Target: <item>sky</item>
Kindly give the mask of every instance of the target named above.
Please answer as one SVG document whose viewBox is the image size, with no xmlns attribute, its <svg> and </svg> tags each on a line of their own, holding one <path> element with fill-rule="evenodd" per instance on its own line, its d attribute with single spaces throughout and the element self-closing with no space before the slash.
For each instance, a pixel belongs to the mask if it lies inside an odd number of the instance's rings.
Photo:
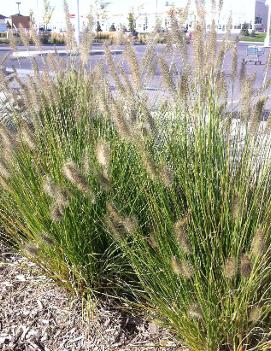
<svg viewBox="0 0 271 351">
<path fill-rule="evenodd" d="M 29 15 L 31 8 L 34 12 L 35 19 L 41 18 L 43 10 L 43 0 L 0 0 L 0 13 L 7 16 L 14 14 L 18 12 L 17 8 L 16 1 L 20 1 L 21 3 L 20 9 L 22 14 Z M 165 4 L 166 0 L 103 0 L 106 2 L 109 2 L 108 10 L 112 11 L 112 12 L 121 14 L 126 13 L 132 8 L 138 9 L 137 8 L 144 4 L 144 9 L 149 12 L 151 8 L 155 12 L 156 1 L 157 1 L 159 7 Z M 240 6 L 240 11 L 242 11 L 247 7 L 253 3 L 255 3 L 255 0 L 224 0 L 224 7 L 230 7 L 234 6 L 236 11 Z M 51 5 L 55 8 L 54 12 L 53 21 L 62 21 L 63 17 L 63 0 L 50 0 Z M 89 13 L 90 6 L 96 1 L 94 0 L 80 0 L 80 9 L 81 15 L 85 15 Z M 70 9 L 70 13 L 75 13 L 76 5 L 76 0 L 68 0 L 69 5 Z M 175 4 L 180 6 L 186 3 L 186 0 L 172 0 L 168 2 L 175 2 Z"/>
<path fill-rule="evenodd" d="M 16 1 L 20 1 L 21 3 L 20 7 L 21 13 L 27 15 L 32 8 L 35 13 L 38 7 L 40 13 L 43 8 L 43 0 L 11 0 L 7 1 L 3 0 L 0 0 L 0 14 L 8 15 L 13 14 L 18 12 L 17 9 Z M 118 11 L 123 12 L 134 6 L 137 6 L 145 2 L 155 2 L 155 0 L 143 1 L 145 0 L 109 0 L 106 2 L 110 2 L 110 8 L 114 11 Z M 59 14 L 63 12 L 63 0 L 50 0 L 51 5 L 55 8 L 55 13 Z M 89 7 L 95 2 L 92 0 L 80 0 L 80 4 L 81 12 L 88 12 Z M 69 5 L 72 13 L 74 11 L 76 4 L 76 0 L 68 0 Z M 157 0 L 160 1 L 165 1 L 163 0 Z"/>
</svg>

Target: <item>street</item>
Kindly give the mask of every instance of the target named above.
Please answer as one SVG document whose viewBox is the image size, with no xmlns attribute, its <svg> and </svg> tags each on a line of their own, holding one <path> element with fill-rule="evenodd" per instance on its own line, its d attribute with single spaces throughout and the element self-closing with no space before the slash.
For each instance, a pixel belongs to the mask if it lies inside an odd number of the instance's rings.
<svg viewBox="0 0 271 351">
<path fill-rule="evenodd" d="M 0 46 L 0 60 L 4 58 L 8 53 L 10 55 L 4 64 L 7 71 L 12 71 L 13 67 L 18 71 L 19 75 L 24 76 L 32 73 L 32 68 L 31 57 L 23 57 L 13 58 L 11 49 L 7 46 Z M 268 56 L 269 49 L 265 49 L 264 55 L 261 59 L 263 64 L 257 66 L 253 63 L 246 64 L 247 73 L 250 75 L 256 74 L 255 89 L 259 88 L 262 84 Z M 145 83 L 145 88 L 152 100 L 156 101 L 158 94 L 159 98 L 163 91 L 160 72 L 159 68 L 157 68 L 154 77 Z M 176 65 L 176 67 L 180 68 L 180 61 L 177 55 L 173 56 L 165 53 L 165 45 L 157 45 L 156 50 L 158 55 L 163 54 L 171 64 Z M 98 54 L 93 54 L 89 56 L 89 66 L 92 67 L 100 61 L 105 59 L 105 57 L 102 53 L 104 47 L 95 45 L 94 49 Z M 247 47 L 252 44 L 238 43 L 238 70 L 240 70 L 242 62 L 246 55 Z M 229 52 L 225 57 L 223 65 L 226 78 L 230 85 L 230 80 L 229 76 L 231 72 L 231 55 Z M 120 50 L 114 56 L 114 60 L 118 63 L 123 63 L 126 71 L 129 74 L 128 66 L 124 64 L 125 60 L 120 53 L 124 50 L 124 46 L 116 46 L 111 49 Z M 237 83 L 232 95 L 231 89 L 229 89 L 229 100 L 235 104 L 238 104 L 240 93 L 239 81 Z M 145 45 L 137 45 L 133 47 L 140 62 L 143 58 L 146 47 Z M 44 58 L 41 56 L 35 56 L 35 59 L 40 69 L 42 70 L 44 62 Z M 44 46 L 43 50 L 63 50 L 63 46 Z M 266 106 L 267 110 L 271 110 L 271 99 L 269 98 Z M 20 47 L 16 50 L 20 53 L 27 50 L 23 47 Z M 192 55 L 192 48 L 189 44 L 189 61 Z M 267 95 L 271 97 L 271 90 L 270 88 Z M 268 71 L 267 79 L 271 78 Z M 30 48 L 31 51 L 36 49 L 34 48 Z M 65 59 L 65 55 L 60 56 Z"/>
</svg>

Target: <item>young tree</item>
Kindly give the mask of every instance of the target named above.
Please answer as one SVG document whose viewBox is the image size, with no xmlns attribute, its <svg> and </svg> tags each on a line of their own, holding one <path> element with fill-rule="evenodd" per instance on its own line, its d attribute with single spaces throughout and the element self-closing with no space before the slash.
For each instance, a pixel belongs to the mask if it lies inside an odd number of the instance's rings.
<svg viewBox="0 0 271 351">
<path fill-rule="evenodd" d="M 96 32 L 102 32 L 102 29 L 99 21 L 97 21 Z"/>
<path fill-rule="evenodd" d="M 52 7 L 50 1 L 48 0 L 43 0 L 43 6 L 44 4 L 43 13 L 43 20 L 44 28 L 47 29 L 49 23 L 50 23 L 52 16 L 54 12 L 54 7 Z"/>
<path fill-rule="evenodd" d="M 115 24 L 113 23 L 112 23 L 109 29 L 110 32 L 115 32 L 116 30 Z"/>
<path fill-rule="evenodd" d="M 128 17 L 128 30 L 132 33 L 136 32 L 135 31 L 135 26 L 136 28 L 135 22 L 135 18 L 133 12 L 129 12 Z"/>
<path fill-rule="evenodd" d="M 242 26 L 242 28 L 240 34 L 245 36 L 249 36 L 249 24 L 245 22 Z"/>
</svg>

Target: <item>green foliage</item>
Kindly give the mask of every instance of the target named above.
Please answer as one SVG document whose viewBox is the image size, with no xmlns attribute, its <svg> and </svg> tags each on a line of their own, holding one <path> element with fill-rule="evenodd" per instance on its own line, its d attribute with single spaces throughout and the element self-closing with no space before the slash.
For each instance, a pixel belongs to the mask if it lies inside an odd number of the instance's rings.
<svg viewBox="0 0 271 351">
<path fill-rule="evenodd" d="M 115 32 L 116 30 L 115 24 L 113 23 L 112 23 L 109 30 L 111 32 Z"/>
<path fill-rule="evenodd" d="M 6 211 L 1 216 L 5 228 L 23 254 L 27 256 L 44 268 L 48 275 L 70 290 L 81 294 L 87 291 L 105 293 L 120 289 L 120 282 L 123 276 L 129 277 L 128 265 L 116 245 L 103 227 L 106 204 L 106 192 L 99 180 L 99 169 L 95 155 L 95 147 L 98 136 L 104 133 L 109 135 L 113 139 L 112 128 L 100 122 L 95 109 L 96 104 L 90 77 L 82 80 L 81 76 L 71 73 L 63 80 L 57 82 L 46 95 L 45 88 L 40 97 L 41 108 L 37 117 L 39 125 L 19 123 L 16 136 L 3 129 L 1 135 L 7 135 L 15 149 L 9 150 L 12 154 L 12 164 L 10 168 L 13 177 L 8 181 L 7 191 L 2 204 Z M 75 165 L 73 170 L 65 170 L 65 166 L 71 159 Z M 73 180 L 64 172 L 75 172 Z M 54 100 L 47 99 L 53 92 Z M 87 171 L 89 166 L 92 172 Z"/>
<path fill-rule="evenodd" d="M 270 120 L 264 126 L 260 123 L 266 99 L 262 96 L 266 87 L 262 87 L 257 98 L 253 100 L 254 79 L 241 72 L 241 102 L 236 114 L 228 100 L 228 86 L 223 69 L 224 57 L 230 49 L 226 40 L 216 47 L 216 33 L 206 34 L 198 24 L 193 34 L 193 69 L 186 54 L 187 46 L 180 24 L 173 19 L 173 37 L 165 38 L 168 52 L 176 51 L 184 64 L 174 76 L 166 58 L 156 54 L 155 41 L 151 42 L 144 57 L 139 62 L 131 44 L 126 42 L 124 66 L 115 64 L 109 48 L 105 46 L 106 66 L 99 64 L 89 72 L 72 55 L 64 68 L 52 57 L 45 58 L 44 73 L 22 83 L 18 97 L 10 94 L 18 106 L 12 110 L 15 126 L 12 130 L 0 127 L 2 156 L 0 164 L 0 181 L 3 189 L 0 206 L 0 218 L 6 234 L 22 253 L 40 265 L 48 275 L 71 291 L 81 294 L 123 296 L 129 301 L 135 301 L 160 323 L 174 333 L 189 350 L 197 351 L 248 350 L 267 350 L 270 341 L 271 207 Z M 168 100 L 153 107 L 143 89 L 147 77 L 158 68 Z M 233 92 L 236 87 L 238 53 L 234 47 L 230 85 Z M 153 62 L 158 62 L 159 67 L 153 67 Z M 124 67 L 129 69 L 129 77 L 125 72 Z M 112 83 L 116 89 L 111 91 Z"/>
<path fill-rule="evenodd" d="M 97 21 L 96 30 L 96 32 L 102 32 L 102 29 L 99 21 Z"/>
<path fill-rule="evenodd" d="M 249 24 L 245 22 L 242 26 L 242 30 L 241 28 L 240 34 L 245 36 L 249 36 Z"/>
<path fill-rule="evenodd" d="M 51 5 L 49 0 L 43 0 L 43 24 L 45 29 L 47 29 L 47 27 L 50 22 L 53 15 L 55 9 Z"/>
<path fill-rule="evenodd" d="M 135 31 L 135 21 L 134 14 L 131 12 L 129 12 L 128 17 L 128 31 L 132 33 L 136 32 Z"/>
</svg>

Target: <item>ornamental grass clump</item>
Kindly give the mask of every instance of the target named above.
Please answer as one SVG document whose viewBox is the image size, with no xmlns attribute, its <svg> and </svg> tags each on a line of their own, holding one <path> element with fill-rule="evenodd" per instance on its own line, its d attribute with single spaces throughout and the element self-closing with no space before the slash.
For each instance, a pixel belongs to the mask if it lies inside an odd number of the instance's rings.
<svg viewBox="0 0 271 351">
<path fill-rule="evenodd" d="M 156 50 L 154 35 L 141 62 L 130 42 L 125 45 L 124 63 L 112 56 L 109 45 L 105 47 L 106 64 L 99 62 L 90 69 L 86 57 L 44 57 L 44 71 L 39 73 L 33 61 L 34 75 L 26 81 L 16 80 L 20 86 L 19 95 L 12 102 L 13 109 L 12 118 L 0 131 L 1 141 L 0 182 L 3 189 L 0 206 L 0 216 L 5 235 L 22 253 L 41 266 L 48 275 L 71 291 L 83 295 L 124 297 L 143 308 L 148 315 L 167 328 L 191 351 L 268 350 L 270 343 L 270 308 L 271 250 L 270 228 L 271 208 L 270 119 L 265 123 L 261 119 L 267 100 L 263 96 L 268 86 L 265 76 L 262 87 L 256 87 L 256 78 L 247 75 L 243 65 L 238 64 L 238 44 L 230 41 L 230 20 L 224 40 L 217 44 L 214 23 L 210 33 L 206 31 L 204 8 L 198 2 L 196 26 L 192 44 L 188 44 L 183 29 L 190 5 L 182 11 L 175 9 L 170 12 L 171 28 L 165 46 Z M 161 73 L 159 89 L 165 94 L 155 101 L 145 90 L 146 83 L 153 72 L 153 62 L 158 63 L 154 70 Z M 13 90 L 3 76 L 1 83 L 8 97 L 14 98 Z M 238 79 L 240 83 L 240 102 L 235 105 L 233 93 L 239 90 Z M 232 65 L 224 65 L 224 59 L 231 52 L 233 60 Z M 69 44 L 74 50 L 75 43 L 71 32 Z"/>
</svg>

